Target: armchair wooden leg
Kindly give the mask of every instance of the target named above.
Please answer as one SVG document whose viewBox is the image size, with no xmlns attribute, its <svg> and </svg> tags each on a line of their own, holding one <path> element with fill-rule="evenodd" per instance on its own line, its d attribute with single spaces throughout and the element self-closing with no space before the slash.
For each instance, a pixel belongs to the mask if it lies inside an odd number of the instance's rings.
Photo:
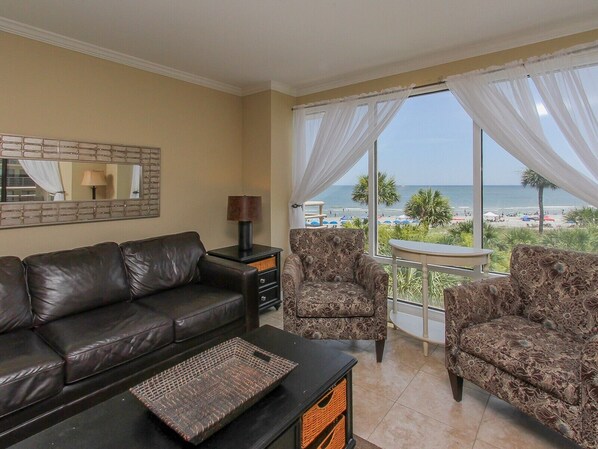
<svg viewBox="0 0 598 449">
<path fill-rule="evenodd" d="M 377 340 L 375 341 L 376 349 L 376 357 L 377 363 L 381 363 L 382 362 L 384 349 L 385 344 L 385 340 L 384 339 L 382 340 Z"/>
<path fill-rule="evenodd" d="M 450 371 L 448 371 L 449 378 L 453 396 L 454 400 L 460 403 L 462 399 L 463 387 L 463 378 L 458 376 Z"/>
</svg>

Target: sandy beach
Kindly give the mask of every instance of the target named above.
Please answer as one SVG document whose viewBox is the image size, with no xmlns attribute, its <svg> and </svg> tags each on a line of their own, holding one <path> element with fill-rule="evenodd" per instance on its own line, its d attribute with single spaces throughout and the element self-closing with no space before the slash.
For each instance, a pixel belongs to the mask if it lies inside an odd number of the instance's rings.
<svg viewBox="0 0 598 449">
<path fill-rule="evenodd" d="M 519 214 L 488 216 L 483 217 L 484 221 L 494 226 L 502 228 L 537 228 L 539 225 L 539 216 L 535 214 L 527 214 L 519 213 Z M 348 221 L 358 218 L 365 219 L 366 215 L 365 211 L 358 211 L 361 213 L 353 214 L 357 211 L 350 211 L 346 209 L 337 212 L 331 211 L 332 216 L 326 215 L 322 221 L 323 225 L 329 227 L 337 227 Z M 413 220 L 403 214 L 401 215 L 380 215 L 377 220 L 379 225 L 413 224 L 417 224 L 417 220 Z M 573 223 L 567 223 L 565 216 L 561 213 L 545 215 L 544 224 L 545 228 L 561 228 L 572 227 Z M 472 215 L 454 215 L 451 224 L 455 224 L 472 219 Z M 320 224 L 318 219 L 306 218 L 306 226 L 319 226 Z"/>
</svg>

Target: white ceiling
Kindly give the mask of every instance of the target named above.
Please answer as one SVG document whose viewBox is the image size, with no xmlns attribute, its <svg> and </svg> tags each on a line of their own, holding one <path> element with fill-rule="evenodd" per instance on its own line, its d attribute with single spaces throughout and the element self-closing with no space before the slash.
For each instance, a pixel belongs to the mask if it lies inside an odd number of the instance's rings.
<svg viewBox="0 0 598 449">
<path fill-rule="evenodd" d="M 0 0 L 0 29 L 222 90 L 240 94 L 261 90 L 267 85 L 296 94 L 303 94 L 386 75 L 598 28 L 598 0 L 588 0 L 166 0 Z"/>
</svg>

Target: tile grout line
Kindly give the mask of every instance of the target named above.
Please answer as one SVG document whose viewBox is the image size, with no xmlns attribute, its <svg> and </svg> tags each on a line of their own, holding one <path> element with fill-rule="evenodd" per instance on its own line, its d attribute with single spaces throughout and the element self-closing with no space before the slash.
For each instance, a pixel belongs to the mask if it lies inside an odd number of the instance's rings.
<svg viewBox="0 0 598 449">
<path fill-rule="evenodd" d="M 488 395 L 487 399 L 486 397 L 486 402 L 483 413 L 477 428 L 474 441 L 474 447 L 476 442 L 478 441 L 478 437 L 483 421 L 486 411 L 488 407 L 491 395 Z M 490 444 L 482 440 L 479 440 L 487 444 Z M 491 446 L 495 447 L 492 445 L 491 445 Z"/>
</svg>

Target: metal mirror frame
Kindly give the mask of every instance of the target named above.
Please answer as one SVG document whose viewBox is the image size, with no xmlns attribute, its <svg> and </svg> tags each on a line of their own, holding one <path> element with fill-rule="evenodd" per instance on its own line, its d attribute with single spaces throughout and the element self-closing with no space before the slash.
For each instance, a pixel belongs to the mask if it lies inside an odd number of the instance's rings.
<svg viewBox="0 0 598 449">
<path fill-rule="evenodd" d="M 58 161 L 119 163 L 141 165 L 141 198 L 121 200 L 55 201 L 8 202 L 0 203 L 0 229 L 61 224 L 157 217 L 160 217 L 160 148 L 151 147 L 94 143 L 46 138 L 4 134 L 0 134 L 0 158 Z"/>
</svg>

